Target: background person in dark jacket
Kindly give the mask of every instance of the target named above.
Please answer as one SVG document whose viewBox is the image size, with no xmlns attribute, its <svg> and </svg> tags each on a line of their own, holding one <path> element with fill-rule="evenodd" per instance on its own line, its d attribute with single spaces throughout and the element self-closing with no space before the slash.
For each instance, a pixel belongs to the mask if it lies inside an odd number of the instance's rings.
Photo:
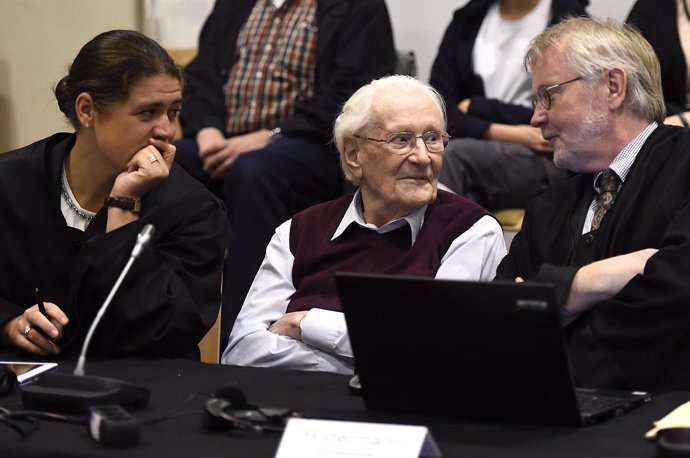
<svg viewBox="0 0 690 458">
<path fill-rule="evenodd" d="M 690 115 L 688 111 L 688 82 L 690 78 L 687 62 L 690 55 L 690 9 L 687 0 L 637 0 L 633 6 L 627 18 L 626 22 L 637 27 L 653 47 L 660 61 L 662 84 L 666 106 L 667 118 L 664 123 L 688 126 Z"/>
</svg>

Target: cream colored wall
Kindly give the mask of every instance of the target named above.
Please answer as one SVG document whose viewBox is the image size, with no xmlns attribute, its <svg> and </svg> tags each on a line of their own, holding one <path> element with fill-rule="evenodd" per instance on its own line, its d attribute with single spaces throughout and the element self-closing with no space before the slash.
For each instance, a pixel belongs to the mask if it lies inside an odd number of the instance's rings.
<svg viewBox="0 0 690 458">
<path fill-rule="evenodd" d="M 57 107 L 52 90 L 57 81 L 65 75 L 69 65 L 83 44 L 100 32 L 117 28 L 141 30 L 141 0 L 0 0 L 0 153 L 25 145 L 58 131 L 71 130 L 64 117 Z"/>
</svg>

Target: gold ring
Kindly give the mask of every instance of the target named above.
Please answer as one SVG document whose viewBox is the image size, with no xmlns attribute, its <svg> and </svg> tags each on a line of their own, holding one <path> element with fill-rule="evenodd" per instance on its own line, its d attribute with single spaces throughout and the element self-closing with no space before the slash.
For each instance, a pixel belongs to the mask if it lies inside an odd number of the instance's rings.
<svg viewBox="0 0 690 458">
<path fill-rule="evenodd" d="M 155 154 L 152 153 L 147 156 L 147 157 L 150 163 L 152 163 L 152 164 L 158 161 L 158 159 Z"/>
<path fill-rule="evenodd" d="M 23 329 L 22 334 L 26 337 L 28 337 L 28 335 L 30 332 L 32 328 L 31 329 L 31 325 L 28 325 Z"/>
</svg>

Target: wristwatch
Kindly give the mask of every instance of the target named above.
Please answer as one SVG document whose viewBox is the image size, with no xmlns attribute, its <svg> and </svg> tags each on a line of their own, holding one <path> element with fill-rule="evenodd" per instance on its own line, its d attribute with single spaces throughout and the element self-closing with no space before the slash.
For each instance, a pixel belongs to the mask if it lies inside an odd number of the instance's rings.
<svg viewBox="0 0 690 458">
<path fill-rule="evenodd" d="M 138 214 L 141 208 L 141 198 L 121 197 L 107 196 L 104 203 L 108 207 L 114 207 L 129 211 L 133 213 Z"/>
<path fill-rule="evenodd" d="M 282 138 L 282 129 L 279 127 L 269 130 L 268 134 L 269 142 L 269 143 L 273 143 L 279 139 Z"/>
</svg>

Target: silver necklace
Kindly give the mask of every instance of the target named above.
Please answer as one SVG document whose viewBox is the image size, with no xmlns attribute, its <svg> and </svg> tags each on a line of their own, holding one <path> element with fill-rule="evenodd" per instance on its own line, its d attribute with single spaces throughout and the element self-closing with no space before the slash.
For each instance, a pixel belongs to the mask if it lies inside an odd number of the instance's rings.
<svg viewBox="0 0 690 458">
<path fill-rule="evenodd" d="M 70 197 L 65 185 L 63 177 L 61 179 L 61 191 L 64 198 L 67 204 L 72 211 L 79 217 L 86 222 L 87 226 L 93 218 L 93 216 L 88 215 L 79 209 Z"/>
</svg>

